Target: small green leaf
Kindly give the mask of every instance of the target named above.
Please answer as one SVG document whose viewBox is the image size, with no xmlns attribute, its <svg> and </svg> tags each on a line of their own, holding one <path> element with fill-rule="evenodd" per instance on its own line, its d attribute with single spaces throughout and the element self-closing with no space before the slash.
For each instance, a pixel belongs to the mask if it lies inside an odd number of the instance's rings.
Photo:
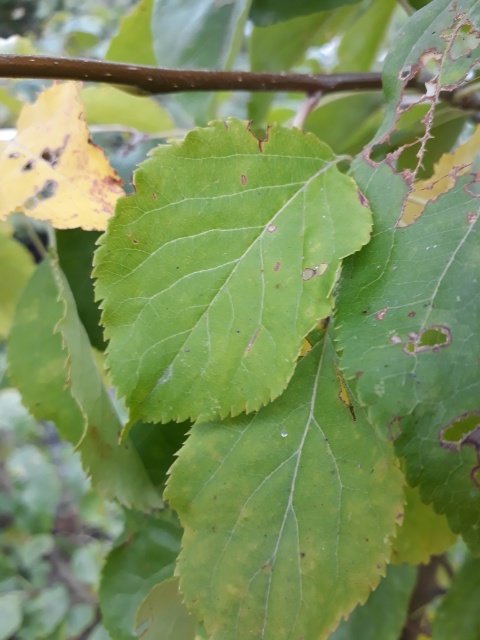
<svg viewBox="0 0 480 640">
<path fill-rule="evenodd" d="M 37 268 L 25 289 L 19 302 L 8 345 L 9 371 L 21 393 L 25 404 L 37 419 L 50 419 L 54 421 L 63 437 L 80 448 L 83 466 L 89 472 L 96 487 L 107 496 L 116 498 L 125 505 L 148 509 L 162 505 L 161 496 L 152 483 L 136 449 L 128 442 L 120 446 L 118 440 L 122 425 L 94 360 L 87 336 L 78 316 L 75 304 L 67 282 L 55 257 L 46 260 Z"/>
<path fill-rule="evenodd" d="M 480 591 L 480 559 L 469 558 L 465 563 L 453 580 L 450 588 L 440 605 L 434 619 L 432 633 L 432 640 L 477 640 L 480 636 L 480 610 L 478 606 L 478 599 Z"/>
<path fill-rule="evenodd" d="M 177 578 L 170 578 L 154 586 L 138 609 L 135 620 L 136 632 L 143 640 L 194 640 L 195 636 L 197 623 L 189 614 L 183 602 L 179 587 Z"/>
<path fill-rule="evenodd" d="M 393 12 L 398 3 L 394 0 L 372 0 L 354 23 L 343 33 L 337 54 L 338 62 L 335 68 L 335 72 L 352 72 L 369 71 L 377 59 L 378 54 L 386 36 Z"/>
<path fill-rule="evenodd" d="M 44 589 L 37 595 L 26 602 L 25 607 L 25 616 L 24 621 L 25 627 L 29 627 L 35 631 L 35 636 L 41 638 L 49 638 L 67 615 L 69 606 L 69 602 L 68 591 L 64 585 L 57 584 L 56 586 L 48 587 Z"/>
<path fill-rule="evenodd" d="M 153 36 L 151 28 L 151 24 L 154 0 L 140 0 L 128 15 L 123 18 L 118 33 L 113 37 L 111 41 L 105 57 L 109 60 L 138 64 L 155 66 L 157 63 L 155 56 L 153 45 Z"/>
<path fill-rule="evenodd" d="M 405 487 L 406 499 L 404 521 L 393 544 L 392 561 L 397 564 L 406 563 L 414 565 L 427 563 L 432 555 L 438 555 L 443 553 L 454 544 L 456 537 L 450 529 L 445 517 L 434 512 L 431 506 L 425 505 L 421 500 L 419 491 L 409 487 Z"/>
<path fill-rule="evenodd" d="M 406 619 L 409 601 L 416 579 L 416 568 L 407 566 L 389 566 L 385 577 L 369 597 L 365 604 L 357 606 L 347 621 L 342 621 L 336 631 L 330 636 L 328 640 L 380 640 L 396 640 L 400 637 L 403 626 Z"/>
<path fill-rule="evenodd" d="M 22 623 L 22 592 L 7 592 L 0 594 L 0 640 L 8 640 L 15 635 L 20 628 Z"/>
<path fill-rule="evenodd" d="M 294 638 L 325 638 L 342 616 L 347 615 L 377 584 L 390 553 L 391 536 L 402 513 L 402 477 L 396 465 L 391 445 L 382 441 L 366 421 L 361 409 L 346 402 L 346 390 L 338 378 L 332 346 L 328 337 L 302 359 L 285 394 L 253 416 L 244 416 L 221 423 L 196 424 L 172 469 L 166 492 L 185 529 L 178 569 L 187 604 L 204 623 L 211 640 L 242 640 L 247 637 L 268 640 L 290 640 Z"/>
<path fill-rule="evenodd" d="M 99 594 L 103 623 L 114 640 L 132 640 L 136 637 L 135 630 L 136 625 L 135 620 L 136 612 L 153 587 L 172 576 L 180 544 L 181 531 L 175 518 L 171 512 L 165 511 L 157 516 L 144 516 L 133 512 L 128 514 L 126 529 L 120 540 L 108 556 L 103 570 Z"/>
<path fill-rule="evenodd" d="M 252 0 L 230 0 L 226 2 L 213 2 L 209 0 L 154 0 L 152 27 L 154 35 L 154 47 L 157 61 L 162 67 L 183 68 L 207 68 L 220 69 L 230 67 L 239 48 L 250 5 Z"/>
<path fill-rule="evenodd" d="M 296 3 L 289 0 L 253 0 L 250 13 L 250 17 L 256 25 L 263 26 L 283 21 L 299 16 L 307 15 L 318 12 L 320 10 L 327 10 L 336 9 L 344 5 L 355 4 L 361 0 L 320 0 L 296 0 Z"/>
<path fill-rule="evenodd" d="M 182 144 L 159 148 L 136 172 L 136 195 L 121 200 L 95 258 L 96 295 L 103 300 L 103 320 L 109 340 L 108 363 L 114 381 L 131 410 L 132 418 L 163 422 L 193 418 L 204 419 L 255 410 L 280 394 L 292 376 L 304 336 L 332 309 L 332 291 L 342 259 L 369 241 L 371 211 L 364 205 L 353 181 L 335 169 L 339 159 L 312 135 L 273 126 L 267 141 L 259 142 L 241 122 L 234 120 L 191 132 Z"/>
</svg>

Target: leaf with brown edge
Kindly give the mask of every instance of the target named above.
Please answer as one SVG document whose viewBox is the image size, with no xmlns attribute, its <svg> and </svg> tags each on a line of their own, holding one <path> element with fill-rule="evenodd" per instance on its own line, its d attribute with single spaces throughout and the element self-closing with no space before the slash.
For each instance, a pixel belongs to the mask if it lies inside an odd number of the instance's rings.
<svg viewBox="0 0 480 640">
<path fill-rule="evenodd" d="M 399 224 L 401 226 L 412 224 L 421 215 L 428 204 L 454 187 L 457 177 L 473 171 L 472 164 L 480 151 L 480 127 L 477 127 L 471 137 L 451 153 L 445 153 L 435 165 L 434 172 L 430 178 L 415 182 L 407 197 Z"/>
<path fill-rule="evenodd" d="M 55 228 L 66 229 L 81 227 L 86 230 L 104 230 L 112 214 L 117 200 L 123 193 L 120 179 L 109 163 L 102 150 L 91 142 L 80 99 L 80 84 L 72 82 L 56 84 L 42 92 L 34 103 L 23 108 L 17 124 L 17 134 L 13 141 L 0 144 L 0 171 L 2 178 L 0 185 L 0 219 L 5 219 L 11 212 L 22 209 L 31 218 L 50 222 Z"/>
</svg>

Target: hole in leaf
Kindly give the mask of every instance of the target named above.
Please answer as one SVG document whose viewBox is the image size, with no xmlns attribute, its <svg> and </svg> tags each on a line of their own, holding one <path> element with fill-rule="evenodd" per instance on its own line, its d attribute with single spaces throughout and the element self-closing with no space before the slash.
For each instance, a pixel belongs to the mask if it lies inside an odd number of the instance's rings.
<svg viewBox="0 0 480 640">
<path fill-rule="evenodd" d="M 458 30 L 450 48 L 449 55 L 452 60 L 457 60 L 464 57 L 472 57 L 468 55 L 479 45 L 480 36 L 479 32 L 475 30 L 471 24 L 463 24 Z"/>
<path fill-rule="evenodd" d="M 457 417 L 441 430 L 440 435 L 440 439 L 441 445 L 445 448 L 458 453 L 463 445 L 467 445 L 471 446 L 475 449 L 477 457 L 477 463 L 471 470 L 470 477 L 474 485 L 480 489 L 480 410 L 477 410 L 464 413 Z"/>
<path fill-rule="evenodd" d="M 472 436 L 477 429 L 480 437 L 480 412 L 471 412 L 469 413 L 463 414 L 455 419 L 441 431 L 441 436 L 442 442 L 446 445 L 453 445 L 459 447 L 468 440 L 469 436 Z"/>
<path fill-rule="evenodd" d="M 417 334 L 413 333 L 409 335 L 410 339 L 404 346 L 404 352 L 409 355 L 413 355 L 418 353 L 430 351 L 436 351 L 441 348 L 446 347 L 450 344 L 452 339 L 450 328 L 440 325 L 434 325 Z"/>
</svg>

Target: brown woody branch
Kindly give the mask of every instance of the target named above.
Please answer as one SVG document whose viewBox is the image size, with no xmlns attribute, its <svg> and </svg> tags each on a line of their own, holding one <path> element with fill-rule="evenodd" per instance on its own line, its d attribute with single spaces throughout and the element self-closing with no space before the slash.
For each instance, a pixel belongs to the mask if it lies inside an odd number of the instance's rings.
<svg viewBox="0 0 480 640">
<path fill-rule="evenodd" d="M 382 90 L 382 78 L 379 72 L 322 74 L 279 73 L 236 71 L 188 70 L 170 69 L 78 58 L 68 58 L 44 56 L 27 56 L 4 54 L 0 56 L 0 78 L 26 78 L 99 82 L 130 87 L 147 94 L 207 91 L 256 91 L 274 92 L 281 91 L 298 92 L 310 95 L 340 92 Z M 476 91 L 470 92 L 468 83 L 452 93 L 441 92 L 440 97 L 458 108 L 476 112 L 480 111 L 480 93 Z M 407 87 L 422 92 L 426 91 L 424 81 L 414 78 L 408 83 Z"/>
<path fill-rule="evenodd" d="M 40 56 L 5 55 L 0 55 L 0 78 L 24 78 L 70 80 L 98 82 L 132 87 L 149 94 L 203 91 L 263 91 L 272 92 L 281 91 L 300 92 L 309 94 L 359 90 L 382 90 L 381 73 L 345 73 L 325 75 L 320 74 L 274 73 L 235 71 L 178 70 L 94 60 Z"/>
<path fill-rule="evenodd" d="M 401 634 L 400 640 L 416 640 L 422 633 L 430 637 L 430 631 L 429 626 L 424 614 L 426 606 L 445 591 L 439 587 L 437 580 L 438 568 L 443 567 L 450 573 L 451 568 L 445 555 L 433 555 L 427 564 L 420 564 L 417 570 L 417 580 L 409 603 L 408 616 Z"/>
</svg>

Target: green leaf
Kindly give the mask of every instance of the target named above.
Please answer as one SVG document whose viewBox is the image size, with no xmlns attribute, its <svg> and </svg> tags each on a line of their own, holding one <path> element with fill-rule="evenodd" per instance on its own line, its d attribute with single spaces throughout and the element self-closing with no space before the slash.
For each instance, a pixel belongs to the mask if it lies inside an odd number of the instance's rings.
<svg viewBox="0 0 480 640">
<path fill-rule="evenodd" d="M 135 616 L 138 609 L 153 587 L 172 576 L 180 544 L 181 531 L 173 514 L 167 510 L 156 516 L 145 516 L 134 513 L 127 514 L 128 518 L 125 532 L 117 545 L 108 556 L 103 570 L 99 593 L 102 621 L 114 640 L 132 640 L 137 637 L 135 633 Z"/>
<path fill-rule="evenodd" d="M 339 378 L 332 346 L 328 337 L 302 359 L 286 392 L 276 401 L 253 416 L 244 416 L 221 423 L 196 424 L 173 469 L 165 493 L 178 513 L 185 530 L 177 569 L 187 604 L 204 623 L 211 640 L 261 639 L 323 638 L 377 584 L 387 562 L 396 521 L 402 517 L 402 477 L 396 465 L 391 445 L 379 439 L 358 407 L 344 403 L 347 391 Z"/>
<path fill-rule="evenodd" d="M 342 621 L 336 631 L 329 638 L 329 640 L 387 640 L 396 640 L 400 637 L 403 626 L 406 619 L 409 601 L 416 579 L 416 568 L 407 566 L 389 566 L 386 575 L 364 605 L 357 606 L 347 621 Z"/>
<path fill-rule="evenodd" d="M 79 317 L 89 337 L 91 344 L 96 348 L 102 350 L 106 347 L 103 337 L 103 333 L 100 324 L 100 311 L 94 299 L 93 281 L 91 277 L 93 257 L 96 242 L 100 234 L 94 231 L 87 231 L 80 229 L 56 230 L 56 244 L 60 266 L 68 282 L 74 297 Z"/>
<path fill-rule="evenodd" d="M 54 257 L 45 260 L 37 269 L 25 289 L 19 302 L 8 346 L 9 365 L 11 376 L 19 389 L 26 405 L 37 419 L 50 419 L 54 421 L 63 437 L 80 448 L 83 466 L 89 472 L 96 487 L 108 497 L 114 497 L 124 504 L 147 509 L 162 505 L 160 494 L 152 484 L 137 451 L 128 443 L 119 446 L 118 439 L 122 425 L 95 363 L 87 336 L 78 316 L 69 286 Z"/>
<path fill-rule="evenodd" d="M 43 589 L 40 593 L 25 603 L 25 618 L 24 623 L 25 627 L 35 631 L 35 636 L 31 637 L 49 638 L 60 624 L 65 617 L 68 611 L 69 603 L 68 593 L 65 586 L 59 584 Z"/>
<path fill-rule="evenodd" d="M 387 156 L 393 158 L 399 147 L 403 147 L 400 155 L 396 164 L 397 171 L 408 169 L 413 172 L 417 166 L 417 173 L 417 178 L 428 177 L 433 173 L 434 166 L 444 152 L 448 152 L 453 147 L 467 120 L 464 111 L 443 103 L 436 106 L 432 119 L 430 133 L 432 137 L 425 142 L 423 138 L 425 131 L 425 125 L 423 121 L 428 114 L 429 106 L 425 104 L 415 105 L 399 117 L 396 124 L 396 129 L 389 137 L 388 142 L 376 146 L 372 155 L 374 160 L 378 160 Z M 417 154 L 422 148 L 422 166 L 418 168 L 418 159 Z"/>
<path fill-rule="evenodd" d="M 22 594 L 19 592 L 8 592 L 0 594 L 0 618 L 1 622 L 0 627 L 0 640 L 7 640 L 16 634 L 16 632 L 20 629 L 22 622 Z"/>
<path fill-rule="evenodd" d="M 32 259 L 27 250 L 19 243 L 1 230 L 0 231 L 0 339 L 5 338 L 8 334 L 12 321 L 17 302 L 23 288 L 31 275 L 34 267 Z"/>
<path fill-rule="evenodd" d="M 108 363 L 114 381 L 131 410 L 131 418 L 152 421 L 184 420 L 190 417 L 204 419 L 254 410 L 282 393 L 292 375 L 304 336 L 331 311 L 331 296 L 341 258 L 357 250 L 369 240 L 370 216 L 352 180 L 335 169 L 339 159 L 312 135 L 273 126 L 267 141 L 259 142 L 243 123 L 234 120 L 191 132 L 182 144 L 159 148 L 136 172 L 136 195 L 121 200 L 95 258 L 96 295 L 103 300 L 103 320 L 109 340 Z"/>
<path fill-rule="evenodd" d="M 382 99 L 378 92 L 365 93 L 360 92 L 343 95 L 331 95 L 324 98 L 318 108 L 313 111 L 307 118 L 305 124 L 305 129 L 314 133 L 337 153 L 343 153 L 354 154 L 360 152 L 365 144 L 371 139 L 382 119 Z"/>
<path fill-rule="evenodd" d="M 182 68 L 207 68 L 220 69 L 230 67 L 239 49 L 244 28 L 250 6 L 252 0 L 230 0 L 226 2 L 211 2 L 211 0 L 154 0 L 152 27 L 154 35 L 154 48 L 157 61 L 163 67 Z"/>
<path fill-rule="evenodd" d="M 71 396 L 65 389 L 68 377 L 65 370 L 66 362 L 61 336 L 53 331 L 65 312 L 64 302 L 58 298 L 59 292 L 54 278 L 51 263 L 47 260 L 38 266 L 23 292 L 18 304 L 8 346 L 9 374 L 21 393 L 24 403 L 38 420 L 54 420 L 63 438 L 75 445 L 82 439 L 85 428 L 83 417 L 80 409 Z"/>
<path fill-rule="evenodd" d="M 468 559 L 460 570 L 455 576 L 449 590 L 438 608 L 433 624 L 432 635 L 432 640 L 477 640 L 480 636 L 480 611 L 478 605 L 478 597 L 480 590 L 480 559 Z"/>
<path fill-rule="evenodd" d="M 396 443 L 398 453 L 405 457 L 408 481 L 415 486 L 420 484 L 422 499 L 447 515 L 452 530 L 463 535 L 472 548 L 480 550 L 480 534 L 477 515 L 480 505 L 480 493 L 476 476 L 478 466 L 475 439 L 480 389 L 478 366 L 480 347 L 477 328 L 480 311 L 480 299 L 476 274 L 480 264 L 476 173 L 458 176 L 451 190 L 429 203 L 420 218 L 411 226 L 398 228 L 397 221 L 407 189 L 406 183 L 385 164 L 373 168 L 360 160 L 355 163 L 354 173 L 375 214 L 376 226 L 374 238 L 365 250 L 346 265 L 337 301 L 337 337 L 343 353 L 341 364 L 348 378 L 356 378 L 356 391 L 362 404 L 369 407 L 370 416 L 379 427 L 393 438 L 401 434 Z M 450 425 L 454 432 L 451 437 L 447 432 Z"/>
<path fill-rule="evenodd" d="M 173 122 L 167 111 L 152 97 L 132 95 L 108 85 L 89 86 L 82 91 L 81 95 L 85 110 L 87 122 L 95 124 L 120 125 L 126 127 L 133 128 L 141 132 L 153 134 L 163 133 L 173 128 Z"/>
<path fill-rule="evenodd" d="M 61 494 L 61 487 L 56 469 L 43 451 L 31 444 L 26 444 L 15 449 L 5 462 L 5 468 L 10 478 L 10 482 L 15 489 L 14 497 L 15 501 L 16 521 L 19 526 L 35 532 L 47 532 L 51 531 Z"/>
<path fill-rule="evenodd" d="M 396 0 L 373 0 L 355 22 L 343 34 L 337 53 L 338 63 L 335 68 L 335 72 L 352 72 L 369 71 L 377 59 L 378 53 L 383 42 L 394 10 L 397 4 Z"/>
<path fill-rule="evenodd" d="M 135 623 L 137 636 L 140 635 L 143 640 L 194 640 L 195 636 L 197 623 L 189 614 L 183 602 L 179 589 L 177 578 L 171 578 L 156 585 L 145 598 L 137 611 Z"/>
<path fill-rule="evenodd" d="M 163 425 L 136 423 L 129 432 L 129 438 L 134 448 L 139 454 L 146 471 L 152 483 L 157 489 L 161 496 L 167 479 L 167 473 L 174 461 L 176 454 L 186 439 L 187 431 L 192 424 L 186 422 L 179 424 L 173 422 Z"/>
<path fill-rule="evenodd" d="M 157 62 L 155 57 L 151 24 L 154 0 L 140 0 L 128 15 L 123 18 L 118 33 L 113 37 L 111 41 L 105 57 L 108 60 L 155 66 Z"/>
<path fill-rule="evenodd" d="M 297 0 L 295 3 L 290 0 L 253 0 L 250 15 L 251 20 L 257 25 L 261 26 L 265 26 L 299 16 L 312 14 L 322 10 L 336 9 L 344 5 L 355 4 L 361 0 Z"/>
<path fill-rule="evenodd" d="M 250 65 L 252 71 L 286 71 L 301 63 L 309 46 L 320 46 L 326 44 L 356 21 L 360 12 L 357 6 L 346 6 L 336 11 L 323 11 L 305 16 L 298 17 L 264 27 L 254 26 L 248 42 L 249 48 Z M 272 92 L 252 92 L 248 106 L 249 117 L 258 125 L 264 121 L 267 115 L 268 109 L 275 96 Z M 269 115 L 269 122 L 279 120 Z"/>
<path fill-rule="evenodd" d="M 378 131 L 373 142 L 378 143 L 386 141 L 394 129 L 400 113 L 415 106 L 415 101 L 410 101 L 408 105 L 400 106 L 404 96 L 406 84 L 424 70 L 428 73 L 431 79 L 426 86 L 426 92 L 421 97 L 422 103 L 431 106 L 432 114 L 440 90 L 450 91 L 458 86 L 466 76 L 480 55 L 480 45 L 473 32 L 480 27 L 480 7 L 477 0 L 460 0 L 452 4 L 449 0 L 435 0 L 412 15 L 395 39 L 395 43 L 385 61 L 383 71 L 383 86 L 387 103 L 384 122 Z M 429 127 L 428 117 L 424 121 Z"/>
<path fill-rule="evenodd" d="M 331 17 L 331 12 L 321 12 L 304 17 L 299 17 L 283 22 L 264 27 L 255 26 L 249 40 L 250 65 L 252 71 L 280 71 L 290 69 L 293 65 L 301 60 L 306 50 L 318 33 Z"/>
<path fill-rule="evenodd" d="M 432 555 L 440 555 L 455 543 L 456 537 L 450 529 L 445 517 L 435 513 L 432 508 L 421 501 L 420 492 L 416 489 L 406 487 L 406 500 L 404 520 L 393 545 L 392 561 L 397 564 L 408 563 L 414 565 L 421 564 L 427 564 Z"/>
</svg>

